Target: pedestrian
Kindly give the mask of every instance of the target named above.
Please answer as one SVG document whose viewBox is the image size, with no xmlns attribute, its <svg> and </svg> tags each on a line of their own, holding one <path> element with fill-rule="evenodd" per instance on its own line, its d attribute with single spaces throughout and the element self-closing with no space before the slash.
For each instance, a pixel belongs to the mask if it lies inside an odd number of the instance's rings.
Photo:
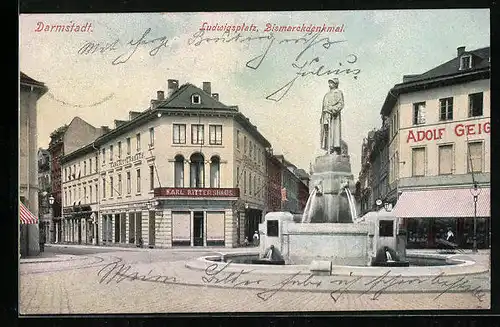
<svg viewBox="0 0 500 327">
<path fill-rule="evenodd" d="M 253 242 L 254 246 L 258 246 L 259 244 L 259 239 L 260 239 L 258 231 L 255 231 L 254 235 L 253 236 Z"/>
<path fill-rule="evenodd" d="M 40 252 L 44 252 L 44 245 L 46 241 L 45 231 L 41 231 L 40 234 L 39 244 L 40 248 Z"/>
</svg>

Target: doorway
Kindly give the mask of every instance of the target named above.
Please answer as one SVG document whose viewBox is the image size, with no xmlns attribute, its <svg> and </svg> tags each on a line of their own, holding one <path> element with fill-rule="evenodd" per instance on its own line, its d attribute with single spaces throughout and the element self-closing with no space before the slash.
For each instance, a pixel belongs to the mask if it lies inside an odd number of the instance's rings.
<svg viewBox="0 0 500 327">
<path fill-rule="evenodd" d="M 204 244 L 204 212 L 194 212 L 194 224 L 193 228 L 194 240 L 194 246 L 203 246 Z"/>
<path fill-rule="evenodd" d="M 149 220 L 148 218 L 149 224 L 149 233 L 148 244 L 150 248 L 153 248 L 155 244 L 155 211 L 149 211 Z"/>
</svg>

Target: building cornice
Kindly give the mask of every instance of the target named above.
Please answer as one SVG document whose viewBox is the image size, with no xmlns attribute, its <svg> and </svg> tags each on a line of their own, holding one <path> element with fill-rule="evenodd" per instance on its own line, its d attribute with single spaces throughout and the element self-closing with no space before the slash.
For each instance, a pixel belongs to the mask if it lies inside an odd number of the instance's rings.
<svg viewBox="0 0 500 327">
<path fill-rule="evenodd" d="M 490 67 L 472 71 L 462 72 L 426 79 L 396 84 L 388 93 L 385 100 L 380 113 L 383 116 L 388 116 L 391 112 L 398 99 L 401 94 L 409 93 L 441 87 L 459 84 L 477 80 L 488 79 L 490 78 Z"/>
</svg>

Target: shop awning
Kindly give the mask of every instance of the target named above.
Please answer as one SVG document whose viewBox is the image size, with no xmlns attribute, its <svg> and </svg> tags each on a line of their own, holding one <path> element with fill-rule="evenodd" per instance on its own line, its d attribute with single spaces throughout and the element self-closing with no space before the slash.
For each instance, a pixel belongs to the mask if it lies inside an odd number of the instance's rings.
<svg viewBox="0 0 500 327">
<path fill-rule="evenodd" d="M 38 219 L 21 201 L 20 204 L 20 220 L 21 224 L 36 224 L 38 223 Z"/>
<path fill-rule="evenodd" d="M 469 218 L 474 217 L 474 205 L 473 196 L 469 188 L 461 189 L 442 189 L 428 190 L 406 191 L 401 194 L 393 210 L 396 216 L 402 218 Z M 490 217 L 490 188 L 480 188 L 480 192 L 477 203 L 477 217 Z"/>
</svg>

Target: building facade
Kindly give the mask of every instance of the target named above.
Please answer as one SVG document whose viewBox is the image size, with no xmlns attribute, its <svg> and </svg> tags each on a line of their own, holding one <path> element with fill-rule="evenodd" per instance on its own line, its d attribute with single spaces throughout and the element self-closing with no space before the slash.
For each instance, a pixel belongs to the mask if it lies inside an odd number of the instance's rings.
<svg viewBox="0 0 500 327">
<path fill-rule="evenodd" d="M 37 81 L 21 72 L 20 75 L 20 99 L 19 108 L 20 112 L 19 149 L 19 192 L 20 200 L 31 212 L 34 216 L 38 216 L 38 202 L 39 190 L 38 185 L 37 126 L 37 102 L 49 89 L 41 82 Z M 21 256 L 37 255 L 39 252 L 39 229 L 37 224 L 21 225 L 20 232 L 20 252 Z"/>
<path fill-rule="evenodd" d="M 405 76 L 402 83 L 394 86 L 387 95 L 381 114 L 390 121 L 389 134 L 389 186 L 388 201 L 394 203 L 396 215 L 403 218 L 408 229 L 408 246 L 413 247 L 436 247 L 449 228 L 458 236 L 456 242 L 462 247 L 471 247 L 473 240 L 473 216 L 478 217 L 478 247 L 489 247 L 490 231 L 490 205 L 489 200 L 490 178 L 490 51 L 489 47 L 466 52 L 465 47 L 459 47 L 455 58 L 420 75 Z M 480 193 L 475 207 L 473 194 L 476 190 Z"/>
<path fill-rule="evenodd" d="M 155 247 L 190 246 L 221 246 L 232 247 L 244 242 L 245 237 L 259 225 L 265 209 L 266 191 L 266 171 L 265 150 L 271 146 L 252 123 L 234 106 L 227 106 L 220 102 L 217 94 L 211 92 L 211 84 L 204 81 L 202 89 L 190 84 L 179 85 L 177 80 L 168 80 L 168 92 L 166 98 L 163 91 L 158 91 L 157 99 L 151 100 L 151 107 L 142 112 L 130 112 L 128 121 L 115 121 L 115 128 L 94 139 L 91 143 L 64 156 L 62 160 L 63 186 L 63 211 L 79 215 L 70 230 L 73 239 L 83 240 L 80 235 L 93 235 L 97 242 Z M 66 174 L 77 177 L 66 181 Z"/>
<path fill-rule="evenodd" d="M 51 242 L 53 238 L 53 232 L 52 209 L 49 200 L 51 193 L 51 161 L 50 154 L 47 150 L 40 148 L 38 151 L 38 176 L 39 198 L 38 202 L 39 204 L 39 226 L 40 234 L 44 234 L 44 238 L 46 242 Z"/>
</svg>

